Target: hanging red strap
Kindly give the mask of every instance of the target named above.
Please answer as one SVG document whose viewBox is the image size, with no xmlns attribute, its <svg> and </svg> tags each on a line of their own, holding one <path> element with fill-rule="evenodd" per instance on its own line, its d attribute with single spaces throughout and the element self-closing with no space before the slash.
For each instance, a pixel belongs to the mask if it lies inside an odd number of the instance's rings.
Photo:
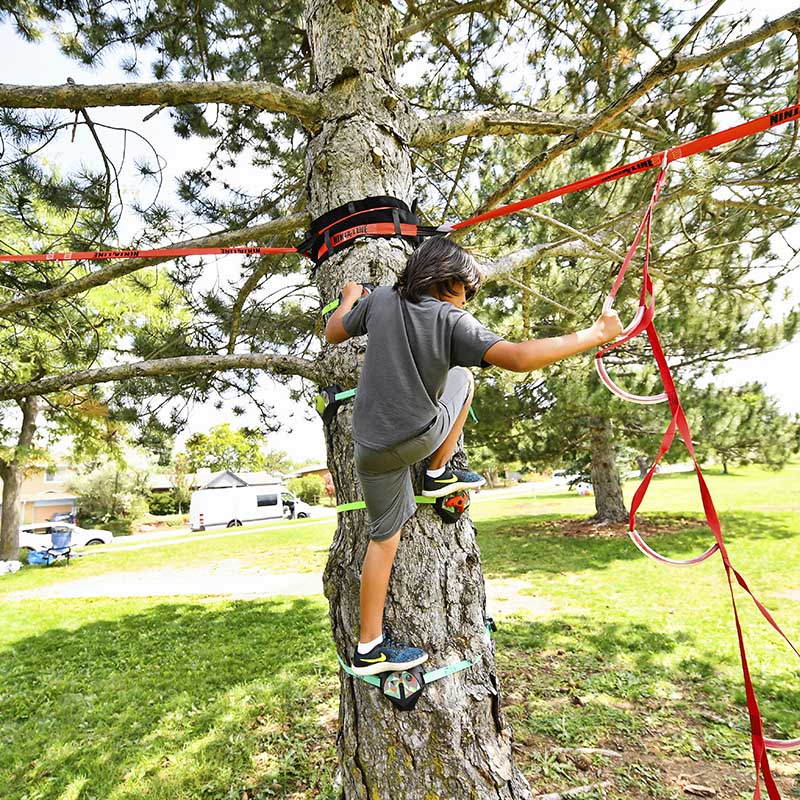
<svg viewBox="0 0 800 800">
<path fill-rule="evenodd" d="M 629 327 L 622 338 L 599 352 L 597 362 L 610 350 L 646 331 L 671 411 L 671 420 L 662 440 L 656 459 L 632 498 L 629 522 L 629 534 L 638 548 L 647 555 L 662 563 L 685 566 L 702 562 L 716 552 L 720 553 L 726 572 L 733 609 L 750 723 L 756 782 L 754 793 L 755 800 L 761 799 L 760 779 L 763 778 L 770 800 L 780 800 L 780 794 L 772 776 L 768 756 L 768 748 L 787 750 L 800 748 L 800 739 L 788 740 L 767 739 L 764 735 L 762 719 L 750 673 L 742 629 L 735 596 L 733 578 L 750 597 L 763 616 L 788 644 L 796 655 L 800 654 L 766 608 L 751 591 L 742 575 L 733 567 L 724 542 L 720 521 L 709 490 L 696 456 L 690 429 L 679 397 L 671 371 L 658 336 L 653 317 L 655 306 L 654 290 L 649 273 L 649 241 L 653 209 L 665 177 L 665 168 L 661 169 L 651 201 L 633 244 L 626 257 L 609 295 L 612 302 L 621 284 L 643 230 L 647 232 L 643 265 L 643 282 L 640 300 L 640 310 L 636 324 Z M 658 464 L 672 446 L 676 431 L 680 434 L 692 460 L 700 491 L 705 517 L 716 542 L 698 557 L 681 561 L 670 559 L 660 555 L 646 544 L 636 529 L 636 514 L 643 501 Z"/>
<path fill-rule="evenodd" d="M 605 366 L 603 359 L 607 353 L 636 337 L 651 323 L 655 310 L 655 299 L 649 272 L 649 262 L 651 227 L 653 211 L 665 181 L 668 162 L 664 158 L 661 170 L 655 184 L 648 207 L 624 259 L 604 305 L 604 310 L 610 310 L 630 264 L 641 240 L 642 235 L 646 230 L 646 238 L 642 288 L 638 311 L 632 323 L 624 329 L 619 339 L 599 350 L 595 358 L 595 366 L 601 380 L 610 391 L 626 401 L 642 404 L 653 404 L 663 402 L 667 399 L 666 393 L 649 396 L 635 395 L 619 387 L 610 377 Z"/>
</svg>

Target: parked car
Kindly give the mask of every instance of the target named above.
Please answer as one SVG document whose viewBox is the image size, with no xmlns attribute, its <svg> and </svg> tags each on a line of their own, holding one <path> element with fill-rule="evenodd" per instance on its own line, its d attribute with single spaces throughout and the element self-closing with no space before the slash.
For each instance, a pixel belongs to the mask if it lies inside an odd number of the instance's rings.
<svg viewBox="0 0 800 800">
<path fill-rule="evenodd" d="M 553 483 L 556 485 L 562 485 L 569 484 L 579 478 L 579 474 L 571 472 L 567 470 L 557 470 L 553 472 Z"/>
<path fill-rule="evenodd" d="M 49 521 L 56 522 L 67 522 L 73 524 L 77 524 L 77 519 L 75 513 L 71 512 L 55 512 Z"/>
<path fill-rule="evenodd" d="M 52 532 L 72 532 L 71 546 L 78 547 L 89 545 L 110 544 L 114 537 L 112 532 L 104 529 L 87 529 L 68 522 L 43 522 L 23 525 L 20 527 L 19 546 L 33 550 L 47 549 L 53 545 L 51 536 Z"/>
</svg>

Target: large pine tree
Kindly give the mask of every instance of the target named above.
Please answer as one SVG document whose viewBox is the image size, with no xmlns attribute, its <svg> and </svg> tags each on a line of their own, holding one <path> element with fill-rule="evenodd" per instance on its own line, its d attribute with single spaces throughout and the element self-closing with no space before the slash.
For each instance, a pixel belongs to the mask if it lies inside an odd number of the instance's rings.
<svg viewBox="0 0 800 800">
<path fill-rule="evenodd" d="M 369 195 L 391 194 L 409 202 L 420 196 L 422 213 L 437 224 L 669 146 L 738 119 L 785 105 L 795 96 L 793 33 L 800 24 L 800 11 L 761 25 L 715 13 L 719 3 L 701 18 L 640 0 L 586 4 L 510 0 L 485 2 L 354 0 L 249 3 L 207 0 L 194 5 L 43 1 L 0 5 L 25 37 L 57 23 L 65 52 L 87 63 L 114 47 L 122 48 L 127 69 L 149 61 L 154 80 L 114 85 L 0 86 L 4 136 L 23 154 L 38 148 L 64 119 L 34 119 L 18 109 L 85 109 L 112 104 L 170 108 L 178 135 L 207 138 L 211 146 L 210 162 L 182 176 L 180 214 L 162 206 L 142 211 L 151 233 L 179 240 L 186 213 L 217 231 L 195 244 L 294 244 L 310 219 L 343 203 Z M 339 749 L 343 793 L 347 799 L 380 797 L 522 798 L 531 795 L 514 762 L 490 645 L 484 632 L 485 593 L 474 529 L 467 518 L 449 528 L 423 509 L 405 528 L 390 588 L 386 622 L 401 636 L 409 634 L 432 654 L 432 667 L 468 657 L 475 665 L 432 686 L 414 714 L 401 716 L 370 686 L 342 676 Z M 744 323 L 738 298 L 758 291 L 767 300 L 788 265 L 770 262 L 769 237 L 789 227 L 798 203 L 784 188 L 799 166 L 791 127 L 692 161 L 675 171 L 663 204 L 670 227 L 656 231 L 663 263 L 653 264 L 665 294 L 659 305 L 672 320 L 666 344 L 702 365 L 710 350 L 692 347 L 708 338 L 703 303 L 724 288 L 729 303 L 717 310 L 712 348 L 734 355 Z M 209 290 L 200 269 L 181 260 L 166 270 L 195 312 L 177 353 L 149 358 L 117 364 L 1 387 L 0 399 L 23 398 L 92 383 L 204 373 L 299 376 L 315 383 L 355 386 L 363 341 L 323 347 L 302 279 L 296 297 L 266 302 L 276 283 L 303 268 L 299 261 L 254 259 L 224 291 Z M 495 271 L 481 311 L 489 323 L 518 336 L 585 324 L 595 314 L 648 195 L 652 179 L 643 177 L 566 198 L 541 216 L 519 216 L 472 235 Z M 344 659 L 351 652 L 357 626 L 359 571 L 366 544 L 365 516 L 357 511 L 340 516 L 325 576 L 334 641 Z M 1 290 L 0 315 L 13 321 L 157 262 L 139 259 L 77 269 Z M 363 240 L 327 261 L 309 278 L 321 306 L 348 280 L 391 285 L 409 250 L 399 240 Z M 326 428 L 329 461 L 339 501 L 359 500 L 347 407 Z M 575 311 L 569 316 L 528 300 L 521 326 L 514 312 L 524 295 L 503 276 L 538 287 Z M 591 434 L 608 457 L 610 444 L 607 408 L 591 405 Z M 116 245 L 102 217 L 90 241 L 68 241 L 58 249 Z M 580 382 L 554 381 L 551 396 L 567 408 Z M 238 186 L 225 172 L 246 159 L 251 183 Z M 596 481 L 614 482 L 612 457 L 595 464 Z M 95 199 L 107 196 L 102 167 L 89 185 Z M 7 167 L 37 182 L 28 157 Z M 69 205 L 72 194 L 54 187 L 51 200 Z M 764 280 L 751 278 L 750 266 L 763 267 Z"/>
</svg>

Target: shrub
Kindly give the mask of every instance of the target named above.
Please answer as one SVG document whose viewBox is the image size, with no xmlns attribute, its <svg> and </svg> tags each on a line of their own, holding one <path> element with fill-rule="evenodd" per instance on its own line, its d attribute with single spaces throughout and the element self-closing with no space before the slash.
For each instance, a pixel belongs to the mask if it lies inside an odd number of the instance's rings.
<svg viewBox="0 0 800 800">
<path fill-rule="evenodd" d="M 161 516 L 171 515 L 178 513 L 178 504 L 175 491 L 171 490 L 166 492 L 151 493 L 148 499 L 149 510 L 152 515 Z"/>
<path fill-rule="evenodd" d="M 319 475 L 310 474 L 302 477 L 289 480 L 287 486 L 297 497 L 307 503 L 312 504 L 318 504 L 325 491 L 325 480 Z"/>
</svg>

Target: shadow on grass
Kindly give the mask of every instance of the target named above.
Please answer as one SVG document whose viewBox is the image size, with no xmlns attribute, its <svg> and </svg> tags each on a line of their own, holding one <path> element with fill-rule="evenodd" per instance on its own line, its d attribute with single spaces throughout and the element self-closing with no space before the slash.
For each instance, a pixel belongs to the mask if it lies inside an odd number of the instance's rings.
<svg viewBox="0 0 800 800">
<path fill-rule="evenodd" d="M 132 604 L 130 614 L 109 602 L 91 604 L 86 613 L 109 616 L 70 629 L 54 628 L 22 639 L 0 652 L 0 796 L 7 800 L 133 800 L 230 800 L 272 798 L 332 800 L 338 679 L 324 603 L 301 599 L 251 602 Z M 735 678 L 721 675 L 719 657 L 685 632 L 664 633 L 646 624 L 607 622 L 573 614 L 556 620 L 502 623 L 496 642 L 506 707 L 522 749 L 522 765 L 535 784 L 543 764 L 535 760 L 548 746 L 613 746 L 638 756 L 644 740 L 658 741 L 659 751 L 721 761 L 746 757 L 748 738 L 743 694 Z M 800 703 L 800 692 L 773 677 L 755 676 L 771 733 L 788 733 Z M 700 715 L 709 708 L 722 722 L 710 723 Z M 679 659 L 680 648 L 688 648 L 692 656 Z"/>
<path fill-rule="evenodd" d="M 615 536 L 564 535 L 563 531 L 575 529 L 576 519 L 558 515 L 533 515 L 518 517 L 483 519 L 475 524 L 486 577 L 511 577 L 539 573 L 559 573 L 606 569 L 614 562 L 639 559 L 643 557 L 621 527 Z M 680 515 L 644 514 L 640 529 L 649 545 L 670 558 L 685 559 L 702 553 L 715 541 L 708 527 Z M 770 541 L 792 538 L 800 534 L 790 515 L 786 513 L 730 513 L 721 515 L 723 535 L 729 544 L 736 536 Z M 658 534 L 658 528 L 686 528 L 675 532 Z"/>
<path fill-rule="evenodd" d="M 280 797 L 303 789 L 323 798 L 335 760 L 333 725 L 320 729 L 320 718 L 336 712 L 338 679 L 324 603 L 302 599 L 287 601 L 212 603 L 165 603 L 83 625 L 72 631 L 57 627 L 21 640 L 0 653 L 0 797 L 11 798 L 154 798 L 176 800 L 203 798 Z"/>
<path fill-rule="evenodd" d="M 657 765 L 653 785 L 630 784 L 628 797 L 648 796 L 648 790 L 671 788 L 669 762 L 687 758 L 710 765 L 720 784 L 730 779 L 730 797 L 752 786 L 749 724 L 743 684 L 734 660 L 722 667 L 718 653 L 707 650 L 692 634 L 682 631 L 668 634 L 641 623 L 609 623 L 575 615 L 555 620 L 525 622 L 505 620 L 497 636 L 499 672 L 505 695 L 504 702 L 519 746 L 518 753 L 535 791 L 551 791 L 581 777 L 568 759 L 557 762 L 545 753 L 555 747 L 601 747 L 626 752 L 625 760 L 609 764 L 616 789 L 625 788 L 630 763 L 642 758 Z M 753 674 L 767 735 L 787 738 L 797 734 L 800 688 L 787 676 Z M 771 761 L 800 765 L 797 754 L 771 757 Z M 793 781 L 786 778 L 781 787 L 790 791 Z"/>
</svg>

